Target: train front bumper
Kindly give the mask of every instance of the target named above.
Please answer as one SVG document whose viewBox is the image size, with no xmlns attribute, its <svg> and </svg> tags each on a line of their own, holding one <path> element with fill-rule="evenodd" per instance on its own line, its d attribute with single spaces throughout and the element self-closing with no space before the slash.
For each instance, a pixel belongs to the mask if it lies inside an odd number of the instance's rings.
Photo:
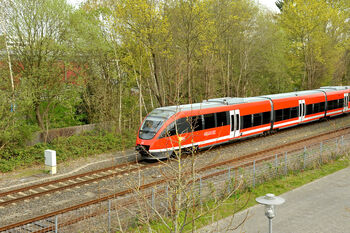
<svg viewBox="0 0 350 233">
<path fill-rule="evenodd" d="M 142 157 L 143 158 L 147 160 L 152 160 L 167 159 L 171 157 L 173 153 L 173 151 L 168 150 L 170 151 L 158 152 L 150 152 L 150 146 L 146 145 L 137 145 L 135 148 L 135 150 L 139 152 Z"/>
</svg>

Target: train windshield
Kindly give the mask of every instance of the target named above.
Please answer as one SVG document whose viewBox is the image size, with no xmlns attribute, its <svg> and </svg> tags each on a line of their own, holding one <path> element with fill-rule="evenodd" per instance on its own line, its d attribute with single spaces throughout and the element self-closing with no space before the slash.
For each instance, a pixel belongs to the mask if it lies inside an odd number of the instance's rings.
<svg viewBox="0 0 350 233">
<path fill-rule="evenodd" d="M 147 117 L 144 121 L 140 129 L 139 136 L 141 139 L 145 139 L 147 140 L 152 139 L 159 130 L 166 120 L 172 116 L 175 112 L 167 110 L 155 109 Z"/>
</svg>

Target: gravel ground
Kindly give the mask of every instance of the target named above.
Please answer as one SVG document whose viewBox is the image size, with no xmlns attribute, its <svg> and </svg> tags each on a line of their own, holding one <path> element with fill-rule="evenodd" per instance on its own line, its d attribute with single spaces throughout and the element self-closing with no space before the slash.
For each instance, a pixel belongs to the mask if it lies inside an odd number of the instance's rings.
<svg viewBox="0 0 350 233">
<path fill-rule="evenodd" d="M 140 174 L 134 173 L 113 179 L 105 180 L 100 182 L 71 189 L 63 192 L 59 192 L 41 197 L 28 202 L 21 202 L 17 204 L 13 204 L 1 209 L 0 220 L 0 226 L 7 225 L 13 222 L 39 215 L 90 200 L 100 196 L 103 196 L 126 189 L 134 185 L 137 180 L 147 182 L 148 178 L 156 178 L 161 174 L 167 173 L 165 170 L 154 167 L 151 169 L 147 169 Z M 350 116 L 345 116 L 327 121 L 317 122 L 280 131 L 278 133 L 264 137 L 257 137 L 216 147 L 201 153 L 195 158 L 195 163 L 198 168 L 206 165 L 215 161 L 224 160 L 279 145 L 287 143 L 338 128 L 340 128 L 350 124 Z M 34 167 L 19 171 L 1 175 L 0 184 L 0 192 L 7 190 L 10 185 L 13 189 L 15 186 L 24 185 L 30 183 L 46 181 L 55 177 L 71 175 L 74 173 L 79 173 L 111 165 L 120 162 L 120 158 L 125 158 L 134 153 L 133 149 L 129 151 L 105 154 L 63 163 L 58 165 L 58 175 L 52 177 L 42 172 L 43 166 Z"/>
</svg>

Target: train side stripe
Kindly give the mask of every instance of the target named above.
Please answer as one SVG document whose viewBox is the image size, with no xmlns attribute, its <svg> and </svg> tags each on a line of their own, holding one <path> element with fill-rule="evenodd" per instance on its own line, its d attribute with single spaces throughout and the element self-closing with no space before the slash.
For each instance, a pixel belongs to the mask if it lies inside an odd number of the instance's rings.
<svg viewBox="0 0 350 233">
<path fill-rule="evenodd" d="M 339 111 L 328 112 L 327 115 L 328 116 L 334 114 L 343 112 L 343 110 L 337 110 Z"/>
<path fill-rule="evenodd" d="M 274 127 L 275 128 L 287 125 L 295 123 L 298 123 L 299 121 L 299 119 L 291 121 L 290 121 L 278 124 L 275 124 Z"/>
</svg>

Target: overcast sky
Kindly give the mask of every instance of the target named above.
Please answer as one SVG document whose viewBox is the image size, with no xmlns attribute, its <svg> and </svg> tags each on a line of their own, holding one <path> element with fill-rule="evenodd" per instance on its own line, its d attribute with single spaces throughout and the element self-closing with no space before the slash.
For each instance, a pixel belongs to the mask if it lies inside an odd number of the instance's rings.
<svg viewBox="0 0 350 233">
<path fill-rule="evenodd" d="M 263 5 L 264 5 L 271 10 L 275 12 L 277 12 L 280 10 L 276 7 L 275 2 L 277 0 L 256 0 L 259 2 Z M 74 5 L 77 5 L 83 1 L 85 0 L 68 0 L 68 2 Z"/>
</svg>

